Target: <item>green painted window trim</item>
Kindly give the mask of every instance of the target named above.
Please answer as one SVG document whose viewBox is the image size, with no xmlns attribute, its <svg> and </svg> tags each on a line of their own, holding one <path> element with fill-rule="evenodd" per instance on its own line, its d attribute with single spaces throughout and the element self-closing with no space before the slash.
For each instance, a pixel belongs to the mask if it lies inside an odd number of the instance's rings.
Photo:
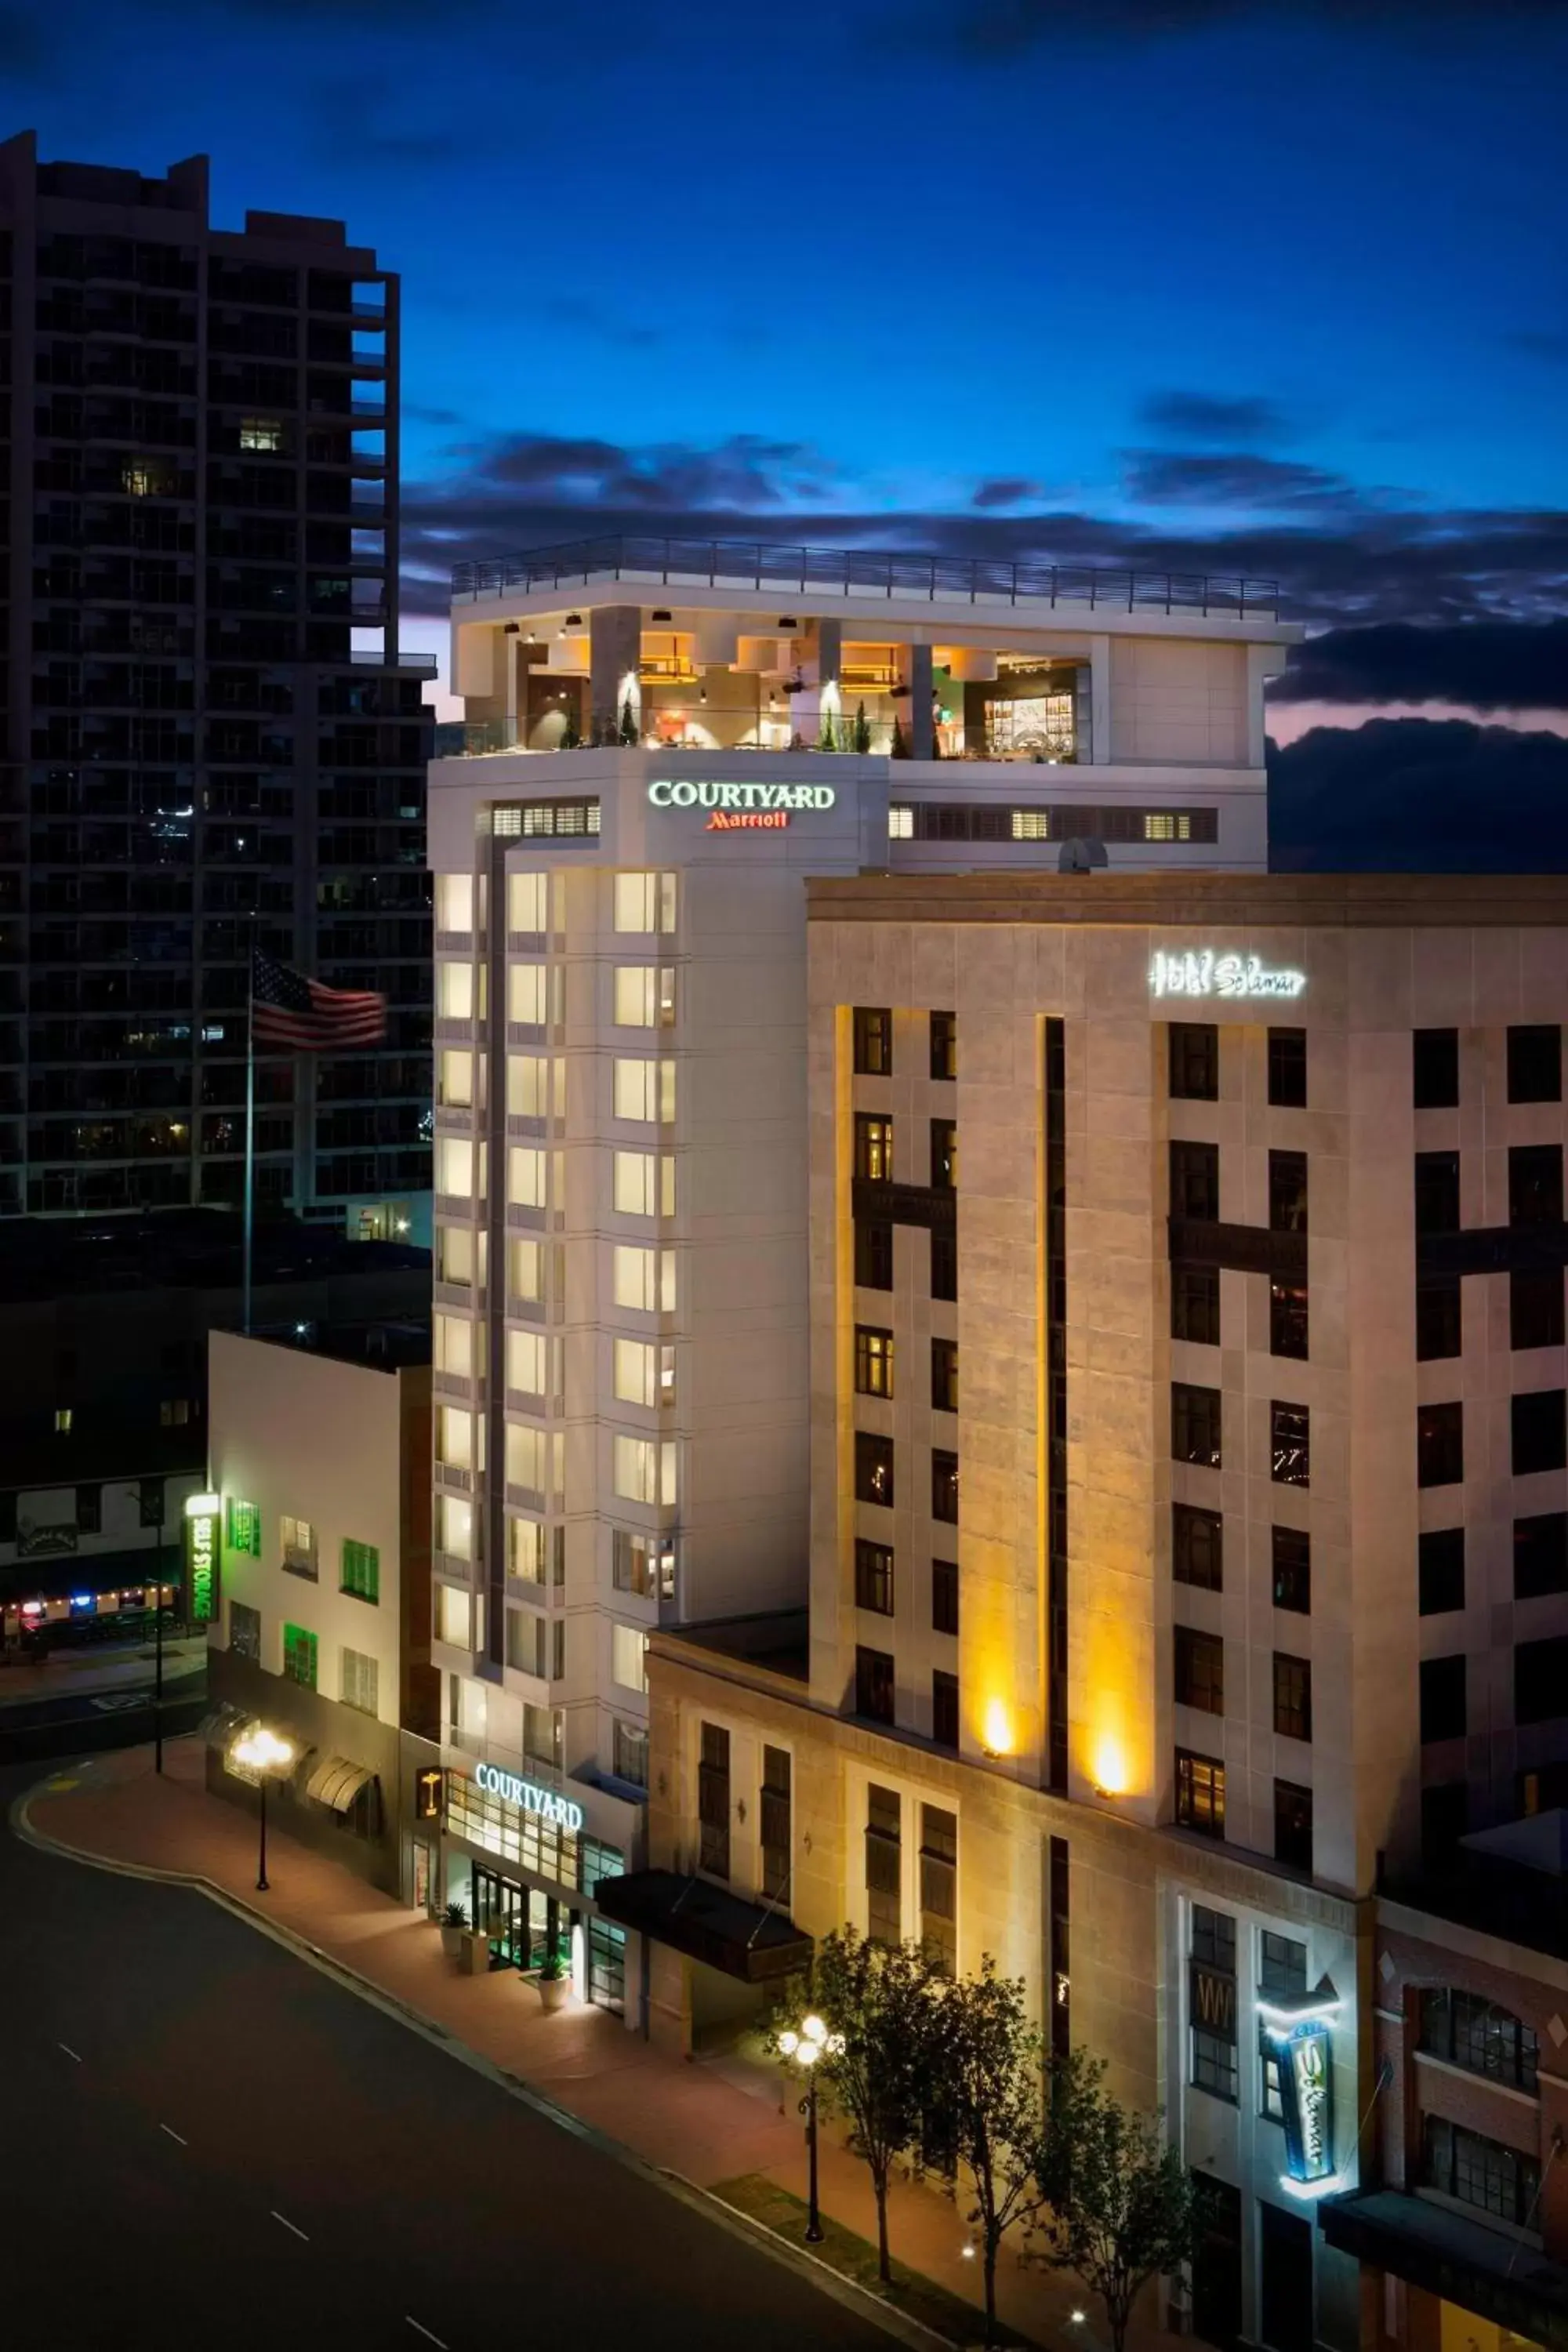
<svg viewBox="0 0 1568 2352">
<path fill-rule="evenodd" d="M 318 1635 L 306 1629 L 286 1622 L 283 1628 L 283 1675 L 301 1686 L 314 1691 L 318 1686 Z"/>
<path fill-rule="evenodd" d="M 351 1538 L 342 1538 L 341 1570 L 341 1590 L 374 1605 L 379 1602 L 379 1549 L 375 1546 Z"/>
<path fill-rule="evenodd" d="M 228 1497 L 225 1505 L 225 1541 L 229 1550 L 259 1559 L 261 1555 L 261 1516 L 258 1505 L 240 1498 Z"/>
</svg>

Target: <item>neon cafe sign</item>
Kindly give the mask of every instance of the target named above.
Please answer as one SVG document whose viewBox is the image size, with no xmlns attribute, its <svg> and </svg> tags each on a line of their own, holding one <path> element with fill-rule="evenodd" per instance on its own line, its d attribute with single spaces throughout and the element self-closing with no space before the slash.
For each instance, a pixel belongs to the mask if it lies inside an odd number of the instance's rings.
<svg viewBox="0 0 1568 2352">
<path fill-rule="evenodd" d="M 1293 2002 L 1258 2002 L 1261 2031 L 1278 2067 L 1286 2147 L 1286 2170 L 1279 2184 L 1295 2197 L 1311 2200 L 1334 2192 L 1345 2185 L 1334 2167 L 1331 2024 L 1344 2006 L 1329 1979 L 1323 1979 L 1314 1993 Z"/>
<path fill-rule="evenodd" d="M 648 803 L 658 809 L 700 807 L 710 812 L 705 830 L 762 829 L 775 830 L 787 828 L 794 812 L 833 808 L 837 795 L 833 786 L 795 783 L 673 781 L 659 779 L 647 785 Z"/>
<path fill-rule="evenodd" d="M 474 1773 L 475 1783 L 481 1790 L 494 1794 L 530 1814 L 551 1822 L 572 1835 L 582 1830 L 584 1816 L 581 1806 L 546 1789 L 486 1763 L 479 1763 Z"/>
<path fill-rule="evenodd" d="M 1148 977 L 1152 994 L 1157 998 L 1173 995 L 1237 999 L 1257 998 L 1294 998 L 1301 993 L 1307 983 L 1306 974 L 1294 969 L 1266 967 L 1258 956 L 1221 953 L 1207 949 L 1179 953 L 1155 952 Z"/>
</svg>

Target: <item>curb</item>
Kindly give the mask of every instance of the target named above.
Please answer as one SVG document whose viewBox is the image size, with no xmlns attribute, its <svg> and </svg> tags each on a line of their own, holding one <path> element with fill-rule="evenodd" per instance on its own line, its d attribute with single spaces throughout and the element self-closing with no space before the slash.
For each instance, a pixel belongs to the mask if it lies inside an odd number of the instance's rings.
<svg viewBox="0 0 1568 2352">
<path fill-rule="evenodd" d="M 200 1874 L 128 1863 L 76 1847 L 39 1829 L 31 1818 L 31 1804 L 47 1785 L 43 1780 L 15 1798 L 8 1811 L 9 1828 L 21 1843 L 80 1866 L 195 1892 L 288 1950 L 344 1990 L 423 2037 L 552 2123 L 787 2267 L 916 2352 L 960 2352 L 959 2347 L 844 2276 L 804 2247 L 796 2247 L 679 2173 L 648 2159 L 454 2036 L 447 2028 L 262 1911 Z M 47 1779 L 70 1766 L 57 1762 Z"/>
</svg>

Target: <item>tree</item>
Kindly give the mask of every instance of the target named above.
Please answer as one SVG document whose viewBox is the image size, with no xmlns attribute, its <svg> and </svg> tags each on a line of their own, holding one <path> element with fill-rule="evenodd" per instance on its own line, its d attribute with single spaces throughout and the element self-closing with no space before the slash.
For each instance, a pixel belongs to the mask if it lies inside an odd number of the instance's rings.
<svg viewBox="0 0 1568 2352">
<path fill-rule="evenodd" d="M 910 755 L 908 740 L 902 728 L 900 717 L 895 713 L 893 723 L 890 751 L 890 756 L 895 759 L 908 759 Z"/>
<path fill-rule="evenodd" d="M 931 2099 L 951 2136 L 952 2150 L 970 2177 L 974 2202 L 965 2217 L 981 2235 L 987 2346 L 996 2342 L 995 2273 L 998 2252 L 1008 2229 L 1031 2222 L 1040 2200 L 1035 2168 L 1041 2138 L 1041 2040 L 1028 2018 L 1023 1981 L 999 1977 L 992 1956 L 984 1955 L 979 1976 L 948 1983 L 932 2004 Z"/>
<path fill-rule="evenodd" d="M 1045 2241 L 1041 2258 L 1054 2267 L 1070 2270 L 1104 2303 L 1114 2352 L 1123 2352 L 1131 2312 L 1141 2290 L 1151 2278 L 1175 2271 L 1192 2258 L 1195 2241 L 1194 2190 L 1177 2148 L 1163 2143 L 1160 2119 L 1128 2111 L 1103 2091 L 1104 2062 L 1078 2051 L 1051 2063 L 1034 2176 L 1046 2208 L 1037 2233 Z"/>
<path fill-rule="evenodd" d="M 819 747 L 823 751 L 837 751 L 838 746 L 831 708 L 825 705 L 821 710 Z"/>
<path fill-rule="evenodd" d="M 631 697 L 629 692 L 625 698 L 622 709 L 620 720 L 619 740 L 622 745 L 635 745 L 637 740 L 637 727 Z"/>
<path fill-rule="evenodd" d="M 871 731 L 863 699 L 858 702 L 853 729 L 853 749 L 858 754 L 868 754 L 871 747 Z"/>
</svg>

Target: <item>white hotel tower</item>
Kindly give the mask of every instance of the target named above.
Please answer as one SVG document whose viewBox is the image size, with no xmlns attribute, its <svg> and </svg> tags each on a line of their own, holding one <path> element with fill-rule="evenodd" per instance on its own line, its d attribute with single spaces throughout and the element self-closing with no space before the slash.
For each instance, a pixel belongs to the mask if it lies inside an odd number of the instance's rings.
<svg viewBox="0 0 1568 2352">
<path fill-rule="evenodd" d="M 1070 867 L 1265 869 L 1264 688 L 1299 632 L 1278 621 L 1274 584 L 661 541 L 614 541 L 458 570 L 453 584 L 453 677 L 468 716 L 438 744 L 428 807 L 437 926 L 435 1643 L 443 1688 L 447 1885 L 516 1950 L 571 1928 L 582 1990 L 630 2011 L 621 1935 L 593 1906 L 596 1875 L 642 1860 L 647 1747 L 644 1647 L 651 1627 L 804 1606 L 808 1566 L 806 877 Z M 522 1806 L 472 1777 L 479 1761 L 524 1784 Z"/>
</svg>

